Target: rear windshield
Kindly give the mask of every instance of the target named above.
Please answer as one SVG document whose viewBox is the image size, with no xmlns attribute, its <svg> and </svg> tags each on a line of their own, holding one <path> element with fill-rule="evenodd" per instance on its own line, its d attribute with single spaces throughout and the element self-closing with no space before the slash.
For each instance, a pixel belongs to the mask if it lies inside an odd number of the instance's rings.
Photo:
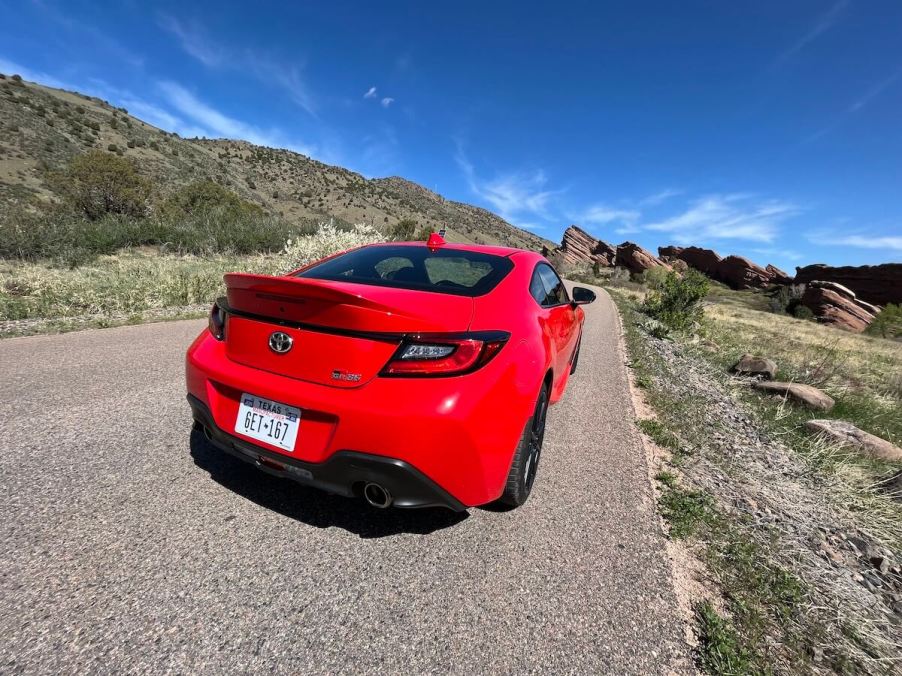
<svg viewBox="0 0 902 676">
<path fill-rule="evenodd" d="M 298 277 L 350 282 L 416 290 L 421 290 L 468 296 L 478 296 L 486 293 L 496 286 L 513 267 L 513 263 L 506 257 L 476 252 L 448 249 L 431 250 L 425 246 L 371 246 L 355 250 L 315 265 L 298 273 Z"/>
</svg>

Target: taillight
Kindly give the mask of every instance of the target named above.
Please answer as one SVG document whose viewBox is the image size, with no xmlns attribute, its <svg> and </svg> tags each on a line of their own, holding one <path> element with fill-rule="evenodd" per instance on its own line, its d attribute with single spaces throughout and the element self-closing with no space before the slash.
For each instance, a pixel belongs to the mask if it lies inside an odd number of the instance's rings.
<svg viewBox="0 0 902 676">
<path fill-rule="evenodd" d="M 422 334 L 405 338 L 382 372 L 382 376 L 443 376 L 460 375 L 477 370 L 489 362 L 501 349 L 511 334 L 493 331 L 464 334 Z"/>
<path fill-rule="evenodd" d="M 225 335 L 227 315 L 226 311 L 220 307 L 216 301 L 212 306 L 208 320 L 208 328 L 213 337 L 220 341 L 224 339 Z"/>
</svg>

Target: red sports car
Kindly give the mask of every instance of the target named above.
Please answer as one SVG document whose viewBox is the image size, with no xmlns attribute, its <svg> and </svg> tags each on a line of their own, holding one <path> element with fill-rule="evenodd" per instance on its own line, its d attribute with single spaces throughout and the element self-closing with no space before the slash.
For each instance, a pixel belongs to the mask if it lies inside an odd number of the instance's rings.
<svg viewBox="0 0 902 676">
<path fill-rule="evenodd" d="M 442 506 L 456 510 L 496 501 L 518 507 L 530 494 L 539 464 L 548 405 L 562 396 L 577 360 L 585 312 L 578 306 L 595 300 L 592 290 L 576 287 L 571 298 L 553 267 L 540 254 L 512 248 L 450 244 L 434 234 L 428 242 L 373 244 L 335 255 L 283 276 L 226 274 L 227 296 L 214 303 L 207 328 L 190 346 L 186 360 L 187 391 L 195 422 L 215 446 L 270 473 L 346 496 L 361 496 L 377 508 Z"/>
</svg>

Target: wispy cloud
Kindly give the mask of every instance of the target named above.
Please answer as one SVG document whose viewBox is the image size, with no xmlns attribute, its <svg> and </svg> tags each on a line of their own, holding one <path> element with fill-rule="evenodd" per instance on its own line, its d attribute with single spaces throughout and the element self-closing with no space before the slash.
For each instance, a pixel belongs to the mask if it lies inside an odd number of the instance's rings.
<svg viewBox="0 0 902 676">
<path fill-rule="evenodd" d="M 41 71 L 37 71 L 16 62 L 0 57 L 0 72 L 8 75 L 17 74 L 27 81 L 36 82 L 51 87 L 62 89 L 85 91 L 74 84 L 63 81 L 47 73 Z"/>
<path fill-rule="evenodd" d="M 226 50 L 210 40 L 202 28 L 196 23 L 183 22 L 172 16 L 163 14 L 158 17 L 158 25 L 162 28 L 176 37 L 179 41 L 183 50 L 205 65 L 212 67 L 218 67 L 226 61 Z"/>
<path fill-rule="evenodd" d="M 547 177 L 543 171 L 517 172 L 498 175 L 488 180 L 480 178 L 464 152 L 462 144 L 458 142 L 455 160 L 464 176 L 471 191 L 482 200 L 488 203 L 503 219 L 520 226 L 534 229 L 542 227 L 534 219 L 550 220 L 549 204 L 553 197 L 563 191 L 547 189 Z"/>
<path fill-rule="evenodd" d="M 605 225 L 613 223 L 619 223 L 628 226 L 632 226 L 638 221 L 642 214 L 637 210 L 616 208 L 601 204 L 596 204 L 588 208 L 579 214 L 575 218 L 578 222 L 593 225 Z"/>
<path fill-rule="evenodd" d="M 665 189 L 648 196 L 642 199 L 638 202 L 639 206 L 656 206 L 672 198 L 683 194 L 683 191 L 674 189 Z"/>
<path fill-rule="evenodd" d="M 853 113 L 857 112 L 864 108 L 874 99 L 880 95 L 894 84 L 902 75 L 902 68 L 873 86 L 869 89 L 849 107 L 848 112 Z"/>
<path fill-rule="evenodd" d="M 802 143 L 811 143 L 827 135 L 845 122 L 848 118 L 859 113 L 869 105 L 878 97 L 897 82 L 902 76 L 902 69 L 899 69 L 889 76 L 869 88 L 844 111 L 827 124 L 804 139 Z"/>
<path fill-rule="evenodd" d="M 642 225 L 641 229 L 670 233 L 677 244 L 688 244 L 723 239 L 737 239 L 769 243 L 775 239 L 782 221 L 798 213 L 799 209 L 795 205 L 779 200 L 757 200 L 746 194 L 710 195 L 696 200 L 682 213 L 660 221 Z"/>
<path fill-rule="evenodd" d="M 390 97 L 383 97 L 380 102 L 380 103 L 383 108 L 387 108 L 391 106 L 391 105 L 395 100 L 394 98 Z"/>
<path fill-rule="evenodd" d="M 807 32 L 777 58 L 777 63 L 784 62 L 800 52 L 835 25 L 848 5 L 848 0 L 837 0 L 825 12 L 818 16 Z"/>
<path fill-rule="evenodd" d="M 858 248 L 877 249 L 887 249 L 897 251 L 902 251 L 902 236 L 888 235 L 890 236 L 880 236 L 846 235 L 848 236 L 828 237 L 818 236 L 815 238 L 809 237 L 810 240 L 819 244 L 823 244 L 841 246 L 849 246 Z"/>
<path fill-rule="evenodd" d="M 169 105 L 201 127 L 210 131 L 207 135 L 246 140 L 259 145 L 288 148 L 307 155 L 315 155 L 315 149 L 292 141 L 276 130 L 267 131 L 229 116 L 202 101 L 191 92 L 179 84 L 171 81 L 160 81 L 157 86 Z"/>
<path fill-rule="evenodd" d="M 363 98 L 366 99 L 375 98 L 377 95 L 377 88 L 374 86 L 372 86 L 364 93 Z"/>
<path fill-rule="evenodd" d="M 250 74 L 259 81 L 267 85 L 276 85 L 286 93 L 291 100 L 315 118 L 317 106 L 315 98 L 302 75 L 303 64 L 285 64 L 255 50 L 231 48 L 225 46 L 213 40 L 199 24 L 184 21 L 167 14 L 161 14 L 158 18 L 158 25 L 163 29 L 177 38 L 183 50 L 207 67 L 226 69 Z"/>
</svg>

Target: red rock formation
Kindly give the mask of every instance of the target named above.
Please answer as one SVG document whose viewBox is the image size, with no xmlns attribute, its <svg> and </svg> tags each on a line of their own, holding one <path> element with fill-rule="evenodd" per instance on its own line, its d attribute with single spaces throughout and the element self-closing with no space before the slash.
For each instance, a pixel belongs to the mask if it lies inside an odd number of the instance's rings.
<svg viewBox="0 0 902 676">
<path fill-rule="evenodd" d="M 802 305 L 811 309 L 818 321 L 858 333 L 863 332 L 876 316 L 857 302 L 855 293 L 840 284 L 815 280 L 809 283 L 800 301 Z"/>
<path fill-rule="evenodd" d="M 713 250 L 693 246 L 682 249 L 678 256 L 681 260 L 685 261 L 689 266 L 715 279 L 719 279 L 718 270 L 722 260 L 720 256 Z"/>
<path fill-rule="evenodd" d="M 721 260 L 717 267 L 716 278 L 735 289 L 759 288 L 770 284 L 770 276 L 766 270 L 745 258 L 740 256 L 732 255 Z"/>
<path fill-rule="evenodd" d="M 770 276 L 772 283 L 779 284 L 793 284 L 793 278 L 783 271 L 772 264 L 768 264 L 765 269 Z"/>
<path fill-rule="evenodd" d="M 663 262 L 652 254 L 633 242 L 625 242 L 617 247 L 615 263 L 619 266 L 622 266 L 635 273 L 639 273 L 651 268 L 661 266 L 669 270 L 671 266 Z"/>
<path fill-rule="evenodd" d="M 684 249 L 681 247 L 670 245 L 672 246 L 658 247 L 659 258 L 663 261 L 670 263 L 679 259 L 680 254 Z"/>
<path fill-rule="evenodd" d="M 554 251 L 559 254 L 564 262 L 574 265 L 597 262 L 600 266 L 608 267 L 614 264 L 616 253 L 615 247 L 593 237 L 577 226 L 571 225 L 564 233 L 561 246 Z"/>
<path fill-rule="evenodd" d="M 767 270 L 740 256 L 729 256 L 722 258 L 715 251 L 699 247 L 684 247 L 668 246 L 658 248 L 660 256 L 666 261 L 680 260 L 685 262 L 688 266 L 701 272 L 736 289 L 744 289 L 761 287 L 771 283 L 791 283 L 791 278 L 776 267 L 768 266 Z"/>
<path fill-rule="evenodd" d="M 849 288 L 859 297 L 867 302 L 882 305 L 890 303 L 902 303 L 902 263 L 888 263 L 874 266 L 855 266 L 833 267 L 822 264 L 811 265 L 797 268 L 795 283 L 807 283 L 815 280 L 836 282 Z"/>
</svg>

